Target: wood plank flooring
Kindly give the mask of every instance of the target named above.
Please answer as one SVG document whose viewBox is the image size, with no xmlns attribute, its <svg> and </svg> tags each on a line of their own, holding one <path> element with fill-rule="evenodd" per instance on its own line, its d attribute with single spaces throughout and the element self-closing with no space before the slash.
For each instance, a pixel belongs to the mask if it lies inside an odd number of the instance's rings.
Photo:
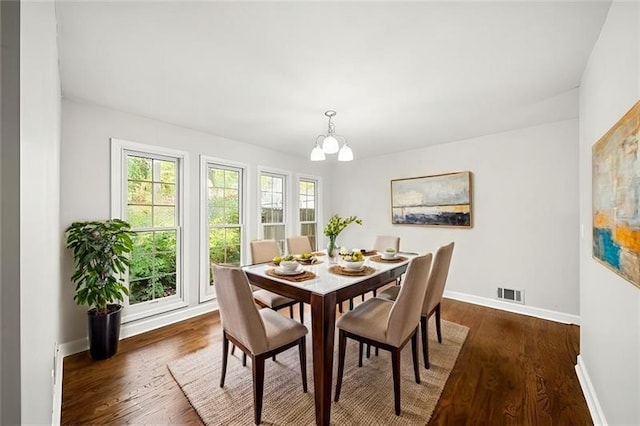
<svg viewBox="0 0 640 426">
<path fill-rule="evenodd" d="M 443 319 L 469 326 L 470 332 L 429 424 L 434 425 L 456 425 L 473 424 L 496 425 L 546 425 L 556 424 L 589 425 L 592 421 L 574 370 L 579 349 L 579 328 L 446 299 L 442 309 Z M 218 314 L 208 314 L 121 341 L 117 356 L 105 361 L 92 361 L 86 351 L 64 359 L 62 424 L 202 424 L 199 418 L 169 373 L 166 364 L 187 354 L 221 342 L 221 329 Z"/>
</svg>

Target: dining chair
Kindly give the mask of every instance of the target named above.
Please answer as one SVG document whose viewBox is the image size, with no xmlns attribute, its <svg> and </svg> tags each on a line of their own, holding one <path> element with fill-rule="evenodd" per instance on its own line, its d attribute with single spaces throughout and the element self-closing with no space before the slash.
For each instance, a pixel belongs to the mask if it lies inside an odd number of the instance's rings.
<svg viewBox="0 0 640 426">
<path fill-rule="evenodd" d="M 362 349 L 364 343 L 372 345 L 391 352 L 395 414 L 400 416 L 400 358 L 403 347 L 411 340 L 412 344 L 413 367 L 416 383 L 420 383 L 417 348 L 417 332 L 419 324 L 422 304 L 426 290 L 432 257 L 431 253 L 412 258 L 407 269 L 404 283 L 401 287 L 397 299 L 393 302 L 378 298 L 372 298 L 367 300 L 339 318 L 336 325 L 339 330 L 338 367 L 338 372 L 335 395 L 335 403 L 339 401 L 342 384 L 347 337 L 360 342 L 359 357 L 359 366 L 362 366 Z"/>
<path fill-rule="evenodd" d="M 288 237 L 286 240 L 288 253 L 292 255 L 295 254 L 312 253 L 313 251 L 310 240 L 308 236 L 296 236 L 292 237 Z"/>
<path fill-rule="evenodd" d="M 265 364 L 265 360 L 294 346 L 298 346 L 302 379 L 303 393 L 307 393 L 306 360 L 306 336 L 308 329 L 302 324 L 279 314 L 270 309 L 258 309 L 253 301 L 253 297 L 249 281 L 244 271 L 239 268 L 214 265 L 216 280 L 216 293 L 223 330 L 222 367 L 220 383 L 220 387 L 224 387 L 230 341 L 247 355 L 251 357 L 253 378 L 254 420 L 256 424 L 260 424 L 262 410 Z"/>
<path fill-rule="evenodd" d="M 435 319 L 438 342 L 442 344 L 441 319 L 441 303 L 448 274 L 455 242 L 451 242 L 450 244 L 440 247 L 436 254 L 431 272 L 429 276 L 427 290 L 425 294 L 420 321 L 421 327 L 421 336 L 424 362 L 426 370 L 430 368 L 428 349 L 428 337 L 427 328 L 428 320 L 435 312 Z M 399 295 L 401 286 L 386 289 L 378 295 L 379 298 L 391 301 L 395 300 Z"/>
<path fill-rule="evenodd" d="M 253 292 L 254 298 L 259 305 L 263 307 L 267 307 L 277 311 L 282 308 L 289 307 L 290 318 L 293 318 L 293 306 L 299 302 L 300 323 L 304 323 L 304 304 L 295 300 L 264 289 L 258 289 Z M 250 242 L 252 261 L 253 264 L 270 262 L 275 257 L 280 255 L 278 245 L 276 241 L 271 238 L 266 240 L 255 240 Z"/>
</svg>

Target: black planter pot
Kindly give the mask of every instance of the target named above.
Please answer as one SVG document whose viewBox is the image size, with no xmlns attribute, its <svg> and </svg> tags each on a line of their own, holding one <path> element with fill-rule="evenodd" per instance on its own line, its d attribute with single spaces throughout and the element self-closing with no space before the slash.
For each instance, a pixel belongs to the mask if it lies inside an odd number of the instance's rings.
<svg viewBox="0 0 640 426">
<path fill-rule="evenodd" d="M 116 304 L 108 305 L 108 313 L 105 315 L 95 315 L 95 309 L 88 310 L 88 333 L 90 348 L 90 355 L 95 360 L 103 360 L 112 357 L 117 351 L 120 331 L 122 306 Z"/>
</svg>

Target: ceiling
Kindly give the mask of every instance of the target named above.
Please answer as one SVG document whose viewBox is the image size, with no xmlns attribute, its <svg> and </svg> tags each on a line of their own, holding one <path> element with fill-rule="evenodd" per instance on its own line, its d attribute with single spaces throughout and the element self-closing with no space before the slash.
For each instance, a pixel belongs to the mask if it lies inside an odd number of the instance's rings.
<svg viewBox="0 0 640 426">
<path fill-rule="evenodd" d="M 107 1 L 71 2 L 57 1 L 62 92 L 65 98 L 81 100 L 307 158 L 317 135 L 327 131 L 326 109 L 336 110 L 336 133 L 346 136 L 358 159 L 577 117 L 577 86 L 608 11 L 610 1 L 557 2 L 396 2 L 264 2 Z"/>
</svg>

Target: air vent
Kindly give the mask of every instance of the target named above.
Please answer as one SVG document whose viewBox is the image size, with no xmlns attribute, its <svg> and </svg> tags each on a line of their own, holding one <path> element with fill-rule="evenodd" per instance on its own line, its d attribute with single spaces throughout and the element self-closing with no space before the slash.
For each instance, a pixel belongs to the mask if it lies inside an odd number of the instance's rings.
<svg viewBox="0 0 640 426">
<path fill-rule="evenodd" d="M 524 304 L 524 290 L 515 289 L 511 289 L 499 287 L 497 289 L 497 298 L 501 300 L 509 301 L 517 303 Z"/>
</svg>

